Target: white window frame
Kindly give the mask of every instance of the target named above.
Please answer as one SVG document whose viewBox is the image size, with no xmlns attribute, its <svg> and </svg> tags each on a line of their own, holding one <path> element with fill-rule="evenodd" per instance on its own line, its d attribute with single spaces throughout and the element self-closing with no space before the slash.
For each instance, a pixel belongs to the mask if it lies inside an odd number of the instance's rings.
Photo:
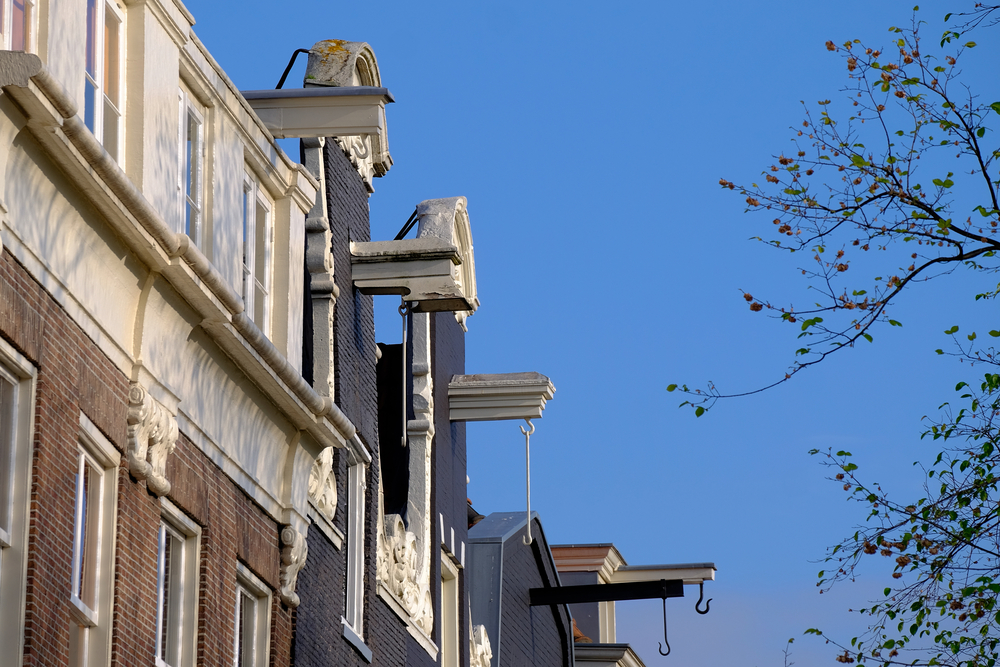
<svg viewBox="0 0 1000 667">
<path fill-rule="evenodd" d="M 117 471 L 121 458 L 119 453 L 87 417 L 81 413 L 80 418 L 76 496 L 74 516 L 74 538 L 70 606 L 73 617 L 70 646 L 70 663 L 78 667 L 107 664 L 110 656 L 114 572 L 113 568 L 116 518 Z M 88 463 L 97 473 L 97 488 L 90 488 L 89 508 L 85 507 L 79 480 Z M 93 580 L 94 600 L 92 606 L 79 597 L 82 581 L 86 578 Z M 83 545 L 83 533 L 86 526 L 91 529 L 89 544 Z M 89 510 L 95 512 L 90 518 L 84 514 Z M 85 547 L 88 553 L 84 559 L 82 552 Z M 93 519 L 93 525 L 88 525 L 88 519 Z M 87 571 L 82 571 L 85 562 Z"/>
<path fill-rule="evenodd" d="M 440 625 L 441 629 L 440 644 L 441 667 L 460 667 L 462 661 L 461 657 L 459 636 L 460 632 L 459 620 L 460 616 L 458 569 L 447 554 L 442 549 L 441 556 L 441 618 Z"/>
<path fill-rule="evenodd" d="M 196 660 L 198 621 L 198 598 L 200 541 L 201 529 L 166 498 L 161 498 L 161 521 L 159 531 L 157 562 L 156 635 L 154 654 L 156 667 L 193 667 Z M 166 573 L 165 549 L 166 541 L 171 536 L 181 541 L 180 564 L 173 567 L 177 569 Z M 164 618 L 164 590 L 168 573 L 170 580 L 168 618 Z M 169 643 L 174 646 L 164 646 L 163 641 L 165 624 Z M 168 662 L 167 657 L 174 657 L 174 662 Z"/>
<path fill-rule="evenodd" d="M 236 600 L 234 624 L 234 638 L 233 667 L 264 667 L 268 664 L 271 597 L 271 592 L 266 585 L 241 563 L 237 562 Z M 242 660 L 239 652 L 240 642 L 241 616 L 248 604 L 253 604 L 250 613 L 250 623 L 245 627 L 249 632 L 249 641 L 244 641 L 243 645 L 249 648 L 249 653 L 244 655 Z"/>
<path fill-rule="evenodd" d="M 178 174 L 179 231 L 188 235 L 197 247 L 202 247 L 205 215 L 205 190 L 206 132 L 205 113 L 195 98 L 183 88 L 179 88 L 179 131 L 178 138 L 179 176 Z M 197 136 L 193 138 L 195 158 L 194 164 L 189 166 L 188 162 L 189 120 L 193 120 L 198 127 Z M 189 186 L 192 192 L 188 193 Z"/>
<path fill-rule="evenodd" d="M 347 531 L 347 559 L 345 614 L 342 620 L 346 632 L 349 628 L 359 640 L 363 640 L 365 545 L 364 521 L 365 503 L 365 466 L 359 462 L 348 466 Z"/>
<path fill-rule="evenodd" d="M 23 632 L 25 612 L 27 550 L 32 451 L 34 402 L 37 374 L 35 367 L 4 340 L 0 339 L 0 375 L 11 391 L 12 400 L 8 404 L 9 414 L 0 417 L 0 422 L 10 423 L 5 442 L 0 442 L 0 519 L 3 525 L 3 533 L 0 537 L 0 664 L 21 664 L 23 655 Z M 4 438 L 4 432 L 0 430 L 0 438 Z"/>
<path fill-rule="evenodd" d="M 124 112 L 125 86 L 125 10 L 114 0 L 88 0 L 87 13 L 93 5 L 95 14 L 94 19 L 95 23 L 93 36 L 94 42 L 91 46 L 88 37 L 84 56 L 85 64 L 85 79 L 83 112 L 85 124 L 117 163 L 123 164 Z M 106 78 L 107 65 L 105 58 L 107 51 L 105 40 L 106 34 L 105 27 L 109 10 L 118 21 L 117 82 L 118 99 L 117 104 L 108 97 L 109 82 Z M 109 103 L 117 114 L 118 121 L 114 128 L 114 137 L 107 133 L 105 113 Z M 86 62 L 90 55 L 88 51 L 93 47 L 94 73 L 87 71 Z M 85 26 L 86 34 L 89 35 L 89 27 Z M 0 2 L 9 2 L 12 0 L 0 0 Z M 92 94 L 87 88 L 93 87 Z"/>
<path fill-rule="evenodd" d="M 36 53 L 37 2 L 33 0 L 0 0 L 0 48 L 7 50 L 14 50 Z M 23 44 L 13 44 L 13 11 L 15 2 L 22 4 L 25 17 L 22 27 L 24 31 L 23 36 Z M 15 46 L 20 47 L 15 50 Z"/>
<path fill-rule="evenodd" d="M 243 256 L 241 261 L 242 293 L 246 314 L 257 326 L 265 336 L 270 336 L 272 276 L 273 272 L 272 254 L 274 231 L 274 206 L 263 191 L 257 179 L 250 172 L 245 172 L 243 190 Z M 262 224 L 266 227 L 263 234 L 264 244 L 264 267 L 257 266 L 257 227 Z M 258 285 L 263 293 L 264 301 L 260 316 L 256 316 L 256 289 Z M 257 214 L 258 206 L 265 211 L 264 221 L 259 220 Z"/>
</svg>

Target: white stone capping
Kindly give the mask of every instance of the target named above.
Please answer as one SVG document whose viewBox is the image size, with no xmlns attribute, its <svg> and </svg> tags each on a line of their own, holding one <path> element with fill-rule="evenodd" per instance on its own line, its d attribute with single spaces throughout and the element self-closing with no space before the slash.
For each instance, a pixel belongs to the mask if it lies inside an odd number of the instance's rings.
<svg viewBox="0 0 1000 667">
<path fill-rule="evenodd" d="M 99 190 L 106 189 L 111 197 L 93 202 L 103 211 L 113 210 L 118 215 L 107 215 L 108 221 L 133 252 L 153 270 L 162 272 L 179 294 L 206 318 L 206 329 L 228 354 L 249 343 L 255 354 L 233 355 L 242 370 L 255 379 L 263 391 L 287 413 L 293 422 L 304 427 L 324 446 L 343 447 L 355 434 L 356 428 L 330 399 L 317 394 L 274 346 L 243 313 L 242 300 L 186 235 L 173 232 L 76 115 L 77 107 L 68 94 L 50 74 L 37 56 L 18 52 L 0 52 L 0 87 L 25 111 L 30 129 L 44 149 L 88 195 L 96 182 Z M 314 179 L 299 168 L 307 183 Z M 321 422 L 328 420 L 334 429 L 324 427 Z M 183 260 L 184 270 L 177 260 Z"/>
<path fill-rule="evenodd" d="M 540 418 L 547 402 L 553 398 L 555 388 L 550 379 L 538 372 L 520 373 L 468 375 L 453 375 L 448 392 L 451 421 L 485 421 Z"/>
</svg>

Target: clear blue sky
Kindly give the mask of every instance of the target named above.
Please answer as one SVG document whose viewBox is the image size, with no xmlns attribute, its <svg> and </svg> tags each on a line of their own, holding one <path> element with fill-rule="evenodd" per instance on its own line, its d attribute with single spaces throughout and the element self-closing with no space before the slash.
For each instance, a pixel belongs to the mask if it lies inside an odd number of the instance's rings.
<svg viewBox="0 0 1000 667">
<path fill-rule="evenodd" d="M 843 64 L 823 43 L 857 38 L 887 46 L 889 26 L 909 21 L 912 4 L 900 2 L 534 2 L 400 2 L 362 3 L 186 0 L 198 22 L 194 30 L 241 89 L 272 88 L 293 50 L 330 37 L 371 43 L 396 104 L 388 106 L 389 144 L 395 165 L 370 198 L 374 239 L 391 239 L 420 199 L 468 196 L 482 309 L 468 321 L 468 372 L 540 371 L 558 387 L 533 437 L 532 500 L 551 543 L 614 542 L 630 564 L 713 561 L 719 566 L 712 613 L 697 617 L 691 599 L 669 601 L 672 656 L 660 659 L 655 649 L 662 622 L 659 603 L 619 603 L 619 639 L 631 642 L 648 665 L 780 665 L 786 639 L 797 637 L 792 659 L 800 666 L 831 662 L 829 647 L 801 633 L 814 625 L 848 639 L 862 629 L 862 619 L 846 613 L 885 586 L 885 572 L 869 571 L 871 578 L 820 597 L 814 584 L 824 551 L 863 519 L 863 508 L 847 503 L 807 449 L 849 448 L 874 478 L 913 494 L 919 489 L 912 462 L 934 450 L 919 440 L 921 417 L 952 397 L 951 386 L 975 373 L 932 353 L 947 342 L 942 329 L 969 320 L 975 288 L 960 273 L 906 296 L 893 314 L 905 327 L 876 333 L 875 345 L 851 351 L 771 392 L 725 404 L 698 421 L 664 388 L 670 383 L 715 381 L 724 391 L 754 388 L 782 374 L 797 346 L 791 330 L 748 311 L 742 290 L 784 302 L 809 300 L 793 260 L 748 240 L 768 228 L 769 220 L 744 214 L 742 197 L 719 189 L 718 179 L 749 183 L 783 149 L 802 117 L 800 103 L 833 97 L 845 82 Z M 469 494 L 480 513 L 524 508 L 524 445 L 516 422 L 469 425 Z M 926 3 L 920 13 L 940 35 L 943 15 L 972 5 L 958 1 Z M 391 300 L 381 299 L 380 340 L 400 338 Z M 998 50 L 984 34 L 973 60 L 985 73 L 996 66 Z M 984 97 L 999 98 L 994 71 Z M 302 80 L 299 65 L 287 84 Z"/>
</svg>

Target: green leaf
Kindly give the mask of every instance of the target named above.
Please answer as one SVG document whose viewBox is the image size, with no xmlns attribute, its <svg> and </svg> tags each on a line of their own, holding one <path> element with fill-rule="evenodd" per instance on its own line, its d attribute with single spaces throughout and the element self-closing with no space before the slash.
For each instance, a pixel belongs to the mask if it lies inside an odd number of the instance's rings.
<svg viewBox="0 0 1000 667">
<path fill-rule="evenodd" d="M 851 158 L 851 162 L 856 166 L 863 167 L 861 166 L 866 166 L 869 164 L 862 156 L 858 155 L 853 155 Z"/>
<path fill-rule="evenodd" d="M 972 41 L 968 41 L 964 46 L 967 48 L 973 48 L 977 45 L 976 42 Z"/>
<path fill-rule="evenodd" d="M 873 342 L 873 338 L 870 334 L 866 333 L 861 334 L 869 343 Z"/>
<path fill-rule="evenodd" d="M 950 335 L 955 333 L 959 331 L 959 325 L 955 325 L 950 328 L 951 329 L 945 330 L 945 332 L 943 333 Z"/>
<path fill-rule="evenodd" d="M 984 137 L 985 133 L 985 127 L 981 127 L 977 129 L 976 133 L 977 137 L 981 138 Z"/>
<path fill-rule="evenodd" d="M 674 384 L 670 384 L 666 389 L 668 392 L 672 392 L 676 390 L 678 385 Z"/>
<path fill-rule="evenodd" d="M 989 330 L 989 335 L 993 337 L 1000 337 L 1000 331 L 996 330 L 991 330 L 990 332 Z"/>
<path fill-rule="evenodd" d="M 901 323 L 895 320 L 890 319 L 888 323 L 892 326 L 902 327 Z"/>
<path fill-rule="evenodd" d="M 990 106 L 996 113 L 1000 114 L 1000 102 L 995 102 L 990 105 Z"/>
<path fill-rule="evenodd" d="M 967 336 L 967 337 L 969 341 L 974 341 L 976 338 L 977 337 L 975 332 L 974 332 Z"/>
<path fill-rule="evenodd" d="M 702 416 L 705 412 L 705 408 L 701 406 L 697 406 L 699 407 L 696 407 L 695 412 L 696 417 L 698 417 Z"/>
</svg>

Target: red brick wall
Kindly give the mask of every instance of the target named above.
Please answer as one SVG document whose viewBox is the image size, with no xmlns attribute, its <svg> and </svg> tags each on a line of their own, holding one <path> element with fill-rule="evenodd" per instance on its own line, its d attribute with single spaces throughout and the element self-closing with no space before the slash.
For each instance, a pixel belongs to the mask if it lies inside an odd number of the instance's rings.
<svg viewBox="0 0 1000 667">
<path fill-rule="evenodd" d="M 6 251 L 0 254 L 0 335 L 38 367 L 30 501 L 24 665 L 55 667 L 66 664 L 72 620 L 69 611 L 75 482 L 80 411 L 86 414 L 124 456 L 119 472 L 112 649 L 113 666 L 151 665 L 155 642 L 157 536 L 161 513 L 157 499 L 129 475 L 125 454 L 128 380 L 14 258 Z M 278 525 L 219 469 L 182 435 L 168 461 L 166 475 L 172 486 L 170 500 L 201 526 L 198 656 L 200 665 L 232 664 L 236 572 L 239 559 L 273 591 L 270 666 L 283 667 L 291 662 L 292 612 L 278 600 L 280 550 Z"/>
</svg>

